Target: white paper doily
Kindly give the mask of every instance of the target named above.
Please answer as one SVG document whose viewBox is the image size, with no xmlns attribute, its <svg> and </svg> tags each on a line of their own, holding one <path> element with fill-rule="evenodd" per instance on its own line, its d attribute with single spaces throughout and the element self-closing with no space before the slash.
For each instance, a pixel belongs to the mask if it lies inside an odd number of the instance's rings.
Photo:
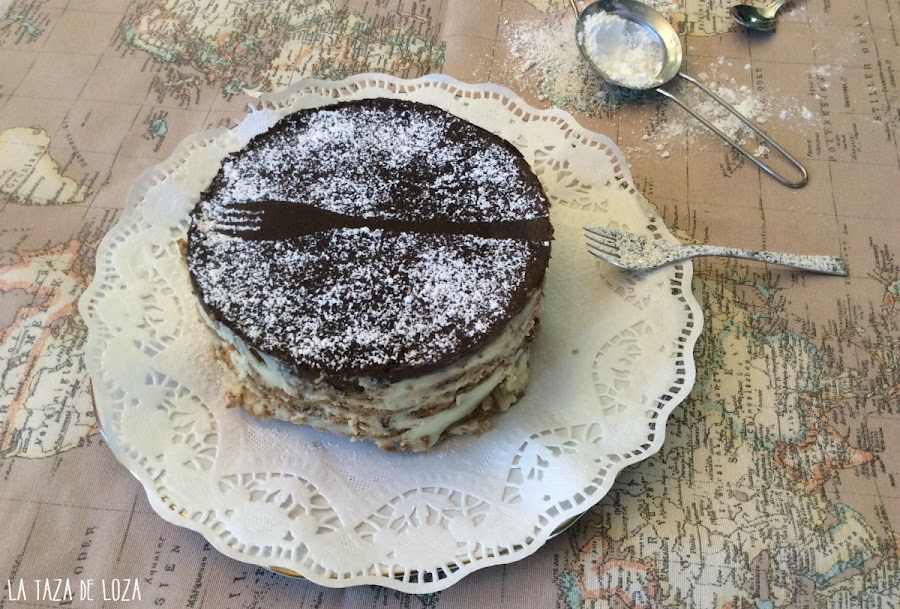
<svg viewBox="0 0 900 609">
<path fill-rule="evenodd" d="M 685 398 L 694 382 L 693 346 L 702 326 L 700 310 L 690 291 L 692 268 L 688 262 L 636 277 L 595 260 L 586 251 L 582 225 L 614 226 L 674 240 L 633 185 L 621 151 L 607 138 L 584 130 L 565 111 L 536 111 L 502 86 L 463 84 L 440 75 L 408 81 L 370 73 L 339 82 L 307 81 L 268 98 L 236 128 L 202 132 L 182 143 L 169 160 L 145 173 L 132 189 L 120 221 L 104 239 L 97 254 L 97 272 L 79 307 L 89 327 L 87 365 L 94 384 L 99 421 L 115 455 L 144 485 L 154 509 L 167 521 L 196 530 L 228 557 L 300 575 L 328 587 L 375 584 L 417 594 L 443 589 L 479 568 L 516 561 L 536 551 L 562 523 L 585 512 L 608 492 L 619 470 L 656 452 L 663 442 L 667 415 Z M 293 110 L 374 96 L 405 98 L 438 106 L 514 142 L 533 167 L 552 202 L 551 217 L 555 232 L 541 327 L 532 351 L 532 380 L 527 394 L 513 409 L 495 419 L 495 429 L 482 437 L 454 437 L 427 454 L 385 454 L 369 443 L 351 441 L 300 426 L 254 419 L 238 409 L 226 409 L 221 380 L 226 372 L 213 360 L 211 342 L 197 311 L 179 245 L 197 197 L 218 170 L 220 159 Z"/>
</svg>

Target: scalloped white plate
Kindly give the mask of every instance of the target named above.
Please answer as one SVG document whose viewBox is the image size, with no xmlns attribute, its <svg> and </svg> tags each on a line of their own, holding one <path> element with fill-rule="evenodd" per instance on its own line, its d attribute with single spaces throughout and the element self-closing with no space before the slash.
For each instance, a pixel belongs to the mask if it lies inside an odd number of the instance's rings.
<svg viewBox="0 0 900 609">
<path fill-rule="evenodd" d="M 115 456 L 141 481 L 155 510 L 168 521 L 198 531 L 226 556 L 335 587 L 372 583 L 418 594 L 443 589 L 478 569 L 521 559 L 539 549 L 555 531 L 596 504 L 609 491 L 619 470 L 658 451 L 664 439 L 666 418 L 687 395 L 694 382 L 693 346 L 702 327 L 700 308 L 690 292 L 692 265 L 685 263 L 638 276 L 622 272 L 587 255 L 581 226 L 614 226 L 669 240 L 674 239 L 634 187 L 622 154 L 608 138 L 583 129 L 565 111 L 533 109 L 507 89 L 494 85 L 467 85 L 439 75 L 409 81 L 369 73 L 340 82 L 304 81 L 277 95 L 263 96 L 263 105 L 237 127 L 200 133 L 184 141 L 167 161 L 142 175 L 129 195 L 126 210 L 99 247 L 96 276 L 79 303 L 89 328 L 86 364 L 93 380 L 99 421 Z M 212 356 L 211 341 L 198 315 L 179 245 L 198 195 L 215 174 L 223 157 L 291 111 L 376 95 L 432 103 L 514 142 L 530 163 L 551 199 L 555 237 L 540 331 L 532 352 L 532 380 L 527 394 L 513 409 L 495 419 L 495 429 L 481 437 L 454 437 L 427 454 L 385 454 L 367 442 L 353 442 L 304 427 L 256 419 L 226 406 L 221 380 L 226 372 Z"/>
</svg>

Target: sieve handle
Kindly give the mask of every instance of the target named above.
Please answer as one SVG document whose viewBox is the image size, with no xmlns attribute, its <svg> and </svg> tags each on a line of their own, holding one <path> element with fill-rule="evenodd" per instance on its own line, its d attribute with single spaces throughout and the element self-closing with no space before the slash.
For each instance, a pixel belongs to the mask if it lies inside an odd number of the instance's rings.
<svg viewBox="0 0 900 609">
<path fill-rule="evenodd" d="M 657 92 L 672 100 L 682 108 L 696 118 L 708 128 L 735 148 L 740 153 L 782 184 L 791 188 L 801 188 L 807 184 L 809 179 L 807 170 L 800 162 L 754 124 L 718 95 L 695 79 L 689 76 L 679 72 L 678 76 L 698 87 L 740 120 L 764 141 L 784 156 L 801 174 L 801 179 L 795 182 L 788 179 L 754 156 L 734 140 L 715 126 L 706 118 L 693 109 L 689 107 L 674 95 L 660 88 L 656 88 Z"/>
</svg>

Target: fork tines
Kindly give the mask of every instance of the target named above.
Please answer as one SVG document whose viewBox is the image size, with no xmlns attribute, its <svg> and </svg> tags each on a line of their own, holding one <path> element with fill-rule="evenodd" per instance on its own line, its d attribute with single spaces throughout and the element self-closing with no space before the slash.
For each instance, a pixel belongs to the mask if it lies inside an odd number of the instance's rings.
<svg viewBox="0 0 900 609">
<path fill-rule="evenodd" d="M 605 261 L 609 261 L 610 258 L 618 259 L 620 256 L 619 249 L 615 237 L 607 234 L 605 230 L 597 227 L 583 227 L 586 232 L 585 236 L 588 240 L 587 246 L 590 253 L 595 256 Z"/>
<path fill-rule="evenodd" d="M 584 230 L 595 235 L 612 239 L 615 239 L 617 233 L 612 229 L 596 226 L 584 226 Z"/>
<path fill-rule="evenodd" d="M 228 207 L 216 210 L 218 218 L 214 228 L 219 231 L 233 233 L 249 231 L 258 231 L 263 220 L 262 219 L 263 212 L 255 209 L 246 209 L 238 207 Z"/>
</svg>

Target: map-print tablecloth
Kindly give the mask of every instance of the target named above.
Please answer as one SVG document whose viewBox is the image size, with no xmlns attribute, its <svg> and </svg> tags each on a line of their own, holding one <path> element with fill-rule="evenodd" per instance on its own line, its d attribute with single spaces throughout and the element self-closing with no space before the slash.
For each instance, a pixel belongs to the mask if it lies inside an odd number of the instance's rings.
<svg viewBox="0 0 900 609">
<path fill-rule="evenodd" d="M 72 607 L 115 606 L 139 592 L 131 606 L 224 607 L 664 607 L 890 607 L 900 605 L 900 320 L 900 153 L 897 148 L 900 5 L 894 0 L 855 2 L 798 0 L 783 11 L 775 34 L 749 34 L 729 21 L 726 0 L 650 0 L 684 36 L 686 72 L 710 84 L 807 164 L 811 184 L 797 192 L 780 186 L 660 98 L 628 95 L 607 88 L 579 62 L 569 0 L 8 0 L 0 3 L 0 523 L 0 607 L 53 607 L 65 602 L 65 584 L 72 586 Z M 441 72 L 469 82 L 494 82 L 509 87 L 537 107 L 559 106 L 622 147 L 640 189 L 680 239 L 690 242 L 845 256 L 852 276 L 844 281 L 738 261 L 698 261 L 693 290 L 703 306 L 706 326 L 696 349 L 698 380 L 691 396 L 670 419 L 663 451 L 620 475 L 612 492 L 571 529 L 522 562 L 481 571 L 439 594 L 412 596 L 370 587 L 334 591 L 224 559 L 198 535 L 167 524 L 152 511 L 141 488 L 111 455 L 97 432 L 82 357 L 86 331 L 75 304 L 93 274 L 96 245 L 118 217 L 130 185 L 142 171 L 166 158 L 182 138 L 203 128 L 234 124 L 252 100 L 244 91 L 270 91 L 308 77 L 338 79 L 362 71 L 410 77 Z M 777 158 L 720 114 L 715 120 L 758 155 L 777 164 Z M 94 601 L 78 600 L 89 580 Z"/>
</svg>

